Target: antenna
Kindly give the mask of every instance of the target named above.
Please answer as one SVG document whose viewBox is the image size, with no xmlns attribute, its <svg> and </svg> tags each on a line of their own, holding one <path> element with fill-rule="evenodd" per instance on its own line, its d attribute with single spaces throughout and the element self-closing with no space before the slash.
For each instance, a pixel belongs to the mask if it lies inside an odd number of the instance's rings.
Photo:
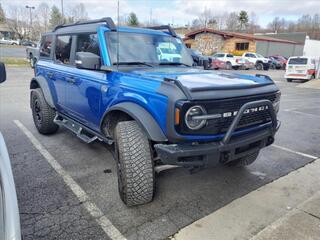
<svg viewBox="0 0 320 240">
<path fill-rule="evenodd" d="M 118 0 L 117 5 L 117 28 L 118 26 L 117 35 L 117 70 L 119 67 L 119 44 L 120 46 L 119 39 L 119 33 L 120 19 L 119 12 L 120 4 L 120 0 Z"/>
</svg>

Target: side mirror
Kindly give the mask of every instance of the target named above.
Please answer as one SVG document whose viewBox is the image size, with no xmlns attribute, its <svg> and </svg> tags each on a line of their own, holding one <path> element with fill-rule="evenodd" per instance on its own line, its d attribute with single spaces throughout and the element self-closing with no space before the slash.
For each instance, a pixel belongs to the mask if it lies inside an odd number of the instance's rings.
<svg viewBox="0 0 320 240">
<path fill-rule="evenodd" d="M 101 64 L 100 61 L 100 57 L 97 55 L 93 53 L 89 52 L 77 52 L 76 54 L 75 63 L 77 68 L 83 69 L 96 70 L 100 69 Z"/>
<path fill-rule="evenodd" d="M 0 61 L 0 83 L 4 82 L 6 79 L 6 71 L 4 63 L 1 63 Z"/>
</svg>

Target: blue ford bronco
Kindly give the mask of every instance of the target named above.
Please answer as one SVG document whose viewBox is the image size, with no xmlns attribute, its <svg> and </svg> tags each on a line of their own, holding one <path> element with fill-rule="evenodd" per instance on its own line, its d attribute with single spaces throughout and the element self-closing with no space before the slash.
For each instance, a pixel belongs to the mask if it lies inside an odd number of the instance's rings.
<svg viewBox="0 0 320 240">
<path fill-rule="evenodd" d="M 153 200 L 155 186 L 155 170 L 179 166 L 196 169 L 223 164 L 231 166 L 245 166 L 255 161 L 261 149 L 273 143 L 275 134 L 280 125 L 276 115 L 279 109 L 280 91 L 273 81 L 268 76 L 262 75 L 251 76 L 199 69 L 194 67 L 192 59 L 183 42 L 169 26 L 146 28 L 116 27 L 111 18 L 102 19 L 57 26 L 53 31 L 42 36 L 40 50 L 40 56 L 35 68 L 35 76 L 30 83 L 31 95 L 30 102 L 35 126 L 41 134 L 54 134 L 60 125 L 70 130 L 84 142 L 89 143 L 97 140 L 114 146 L 114 153 L 117 164 L 119 193 L 123 202 L 129 206 L 147 203 Z"/>
</svg>

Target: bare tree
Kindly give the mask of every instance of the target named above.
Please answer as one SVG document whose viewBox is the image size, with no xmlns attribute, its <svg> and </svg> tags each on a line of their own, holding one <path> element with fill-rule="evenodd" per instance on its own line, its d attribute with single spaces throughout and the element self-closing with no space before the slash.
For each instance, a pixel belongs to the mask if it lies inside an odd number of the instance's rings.
<svg viewBox="0 0 320 240">
<path fill-rule="evenodd" d="M 83 21 L 88 20 L 88 14 L 86 10 L 85 5 L 82 3 L 81 3 L 72 7 L 72 8 L 70 12 L 70 16 L 68 18 L 69 20 L 67 21 L 72 22 Z"/>
<path fill-rule="evenodd" d="M 50 8 L 48 4 L 44 2 L 42 2 L 38 7 L 36 11 L 36 15 L 38 16 L 39 26 L 40 24 L 41 29 L 43 32 L 47 32 L 49 28 L 50 10 Z"/>
<path fill-rule="evenodd" d="M 9 10 L 9 15 L 7 21 L 8 26 L 14 33 L 18 39 L 25 39 L 28 33 L 29 27 L 28 28 L 28 23 L 29 15 L 24 6 L 11 6 Z"/>
<path fill-rule="evenodd" d="M 258 23 L 258 16 L 253 12 L 250 13 L 250 18 L 248 26 L 248 29 L 247 29 L 249 33 L 254 33 L 261 29 L 261 28 Z"/>
<path fill-rule="evenodd" d="M 225 13 L 216 14 L 214 17 L 214 18 L 216 21 L 216 27 L 218 30 L 222 30 L 226 28 L 226 22 L 228 14 L 227 12 L 223 12 Z"/>
<path fill-rule="evenodd" d="M 207 28 L 206 27 L 215 27 L 213 26 L 217 23 L 216 22 L 214 18 L 211 10 L 206 8 L 205 8 L 203 12 L 200 14 L 199 19 L 198 17 L 201 27 Z M 210 23 L 210 26 L 209 25 Z"/>
<path fill-rule="evenodd" d="M 239 23 L 238 22 L 238 13 L 234 12 L 230 12 L 226 20 L 226 29 L 230 31 L 236 31 L 238 28 Z"/>
<path fill-rule="evenodd" d="M 268 28 L 274 32 L 276 33 L 284 30 L 286 25 L 286 22 L 284 18 L 280 19 L 279 17 L 275 17 L 272 22 L 268 24 Z"/>
</svg>

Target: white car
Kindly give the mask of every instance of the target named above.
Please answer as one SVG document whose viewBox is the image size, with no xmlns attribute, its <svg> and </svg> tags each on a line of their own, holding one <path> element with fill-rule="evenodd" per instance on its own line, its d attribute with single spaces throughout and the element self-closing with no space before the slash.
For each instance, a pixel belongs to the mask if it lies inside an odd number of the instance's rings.
<svg viewBox="0 0 320 240">
<path fill-rule="evenodd" d="M 1 40 L 0 38 L 0 44 L 13 45 L 19 45 L 20 44 L 19 40 L 15 40 L 2 38 Z"/>
<path fill-rule="evenodd" d="M 181 56 L 178 52 L 177 54 L 177 50 L 173 44 L 164 43 L 160 43 L 158 47 L 157 46 L 157 50 L 158 56 L 160 61 L 166 62 L 180 62 Z"/>
<path fill-rule="evenodd" d="M 19 215 L 18 207 L 17 198 L 13 176 L 9 157 L 5 142 L 0 131 L 0 240 L 21 240 L 20 220 Z M 5 81 L 6 77 L 5 68 L 3 63 L 0 63 L 0 83 Z"/>
<path fill-rule="evenodd" d="M 250 62 L 255 64 L 257 70 L 268 70 L 270 66 L 271 61 L 269 60 L 271 59 L 266 58 L 260 54 L 255 53 L 251 52 L 245 52 L 242 56 L 242 58 L 246 59 Z"/>
<path fill-rule="evenodd" d="M 229 70 L 233 68 L 235 69 L 239 69 L 241 66 L 241 65 L 238 61 L 240 60 L 232 55 L 233 54 L 227 53 L 217 53 L 212 56 L 212 57 L 221 61 L 225 62 L 226 64 L 226 68 Z"/>
<path fill-rule="evenodd" d="M 316 69 L 317 65 L 316 63 L 316 59 L 312 57 L 299 56 L 289 57 L 286 68 L 285 77 L 289 83 L 290 82 L 294 79 L 309 80 L 310 80 L 314 79 L 317 73 Z"/>
</svg>

